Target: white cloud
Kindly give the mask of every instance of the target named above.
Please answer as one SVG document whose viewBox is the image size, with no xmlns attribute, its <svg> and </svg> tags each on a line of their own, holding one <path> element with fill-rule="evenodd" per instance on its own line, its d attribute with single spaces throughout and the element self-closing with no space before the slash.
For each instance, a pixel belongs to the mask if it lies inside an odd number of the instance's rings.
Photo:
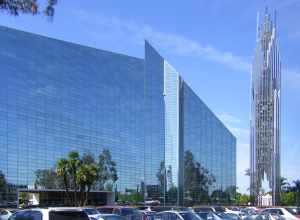
<svg viewBox="0 0 300 220">
<path fill-rule="evenodd" d="M 143 44 L 144 39 L 146 39 L 163 49 L 171 53 L 181 56 L 188 56 L 201 58 L 221 64 L 233 70 L 245 72 L 250 72 L 250 63 L 246 60 L 227 51 L 222 51 L 209 44 L 204 44 L 177 34 L 163 32 L 156 30 L 148 25 L 141 24 L 131 21 L 122 20 L 116 17 L 104 17 L 100 15 L 95 15 L 81 11 L 75 11 L 76 15 L 86 23 L 84 29 L 89 35 L 89 37 L 93 36 L 97 38 L 109 38 L 113 39 L 117 37 L 120 40 L 125 37 L 127 41 L 137 44 Z M 89 24 L 92 24 L 90 28 L 88 27 L 89 21 L 98 21 Z"/>
<path fill-rule="evenodd" d="M 228 51 L 222 51 L 207 43 L 202 43 L 179 34 L 169 33 L 157 30 L 150 26 L 145 24 L 141 24 L 133 21 L 125 20 L 115 17 L 106 17 L 101 15 L 88 13 L 82 10 L 73 12 L 78 18 L 82 20 L 83 26 L 81 30 L 85 32 L 90 38 L 99 41 L 103 39 L 118 42 L 124 42 L 126 38 L 127 43 L 137 45 L 143 45 L 145 38 L 160 48 L 178 56 L 184 56 L 203 59 L 211 61 L 224 66 L 233 70 L 245 73 L 250 73 L 251 61 L 243 57 L 234 54 Z M 291 69 L 282 69 L 283 77 L 287 77 L 288 82 L 292 87 L 293 89 L 297 89 L 300 85 L 300 71 Z"/>
<path fill-rule="evenodd" d="M 238 124 L 242 122 L 242 120 L 235 116 L 227 113 L 221 112 L 223 113 L 218 113 L 217 115 L 224 123 L 233 124 L 231 123 Z"/>
</svg>

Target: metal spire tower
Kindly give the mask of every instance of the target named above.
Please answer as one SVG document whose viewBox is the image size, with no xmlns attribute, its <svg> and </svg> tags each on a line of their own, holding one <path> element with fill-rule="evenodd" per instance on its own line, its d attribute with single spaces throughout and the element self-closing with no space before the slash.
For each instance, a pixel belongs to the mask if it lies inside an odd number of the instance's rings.
<svg viewBox="0 0 300 220">
<path fill-rule="evenodd" d="M 264 178 L 268 181 L 269 186 L 272 191 L 272 205 L 278 205 L 280 198 L 280 123 L 280 117 L 281 109 L 280 105 L 281 77 L 281 64 L 279 51 L 277 43 L 276 11 L 274 15 L 274 23 L 271 19 L 271 16 L 266 8 L 261 24 L 259 21 L 259 14 L 257 22 L 257 34 L 256 45 L 251 74 L 251 102 L 250 141 L 250 193 L 252 197 L 256 199 L 257 204 L 257 197 L 261 191 Z"/>
</svg>

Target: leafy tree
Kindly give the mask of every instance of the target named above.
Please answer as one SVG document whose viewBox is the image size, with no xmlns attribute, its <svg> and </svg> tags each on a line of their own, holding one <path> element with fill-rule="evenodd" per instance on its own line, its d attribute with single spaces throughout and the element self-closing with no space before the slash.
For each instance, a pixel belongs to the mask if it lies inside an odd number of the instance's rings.
<svg viewBox="0 0 300 220">
<path fill-rule="evenodd" d="M 63 178 L 64 188 L 65 188 L 68 201 L 71 202 L 71 197 L 69 192 L 70 188 L 69 176 L 68 171 L 68 160 L 64 158 L 60 158 L 56 163 L 56 172 L 57 176 L 61 177 Z"/>
<path fill-rule="evenodd" d="M 235 186 L 230 186 L 226 188 L 224 192 L 226 193 L 229 205 L 230 204 L 235 200 L 236 196 L 237 187 Z"/>
<path fill-rule="evenodd" d="M 68 198 L 72 205 L 78 206 L 82 206 L 87 204 L 88 200 L 88 195 L 93 185 L 97 181 L 98 177 L 98 173 L 97 164 L 92 156 L 88 154 L 84 154 L 81 158 L 77 151 L 70 151 L 67 158 L 63 158 L 57 161 L 56 168 L 56 174 L 61 177 L 62 177 Z M 71 196 L 70 190 L 73 190 L 73 199 Z"/>
<path fill-rule="evenodd" d="M 70 151 L 68 155 L 67 164 L 67 168 L 69 175 L 69 176 L 71 179 L 71 184 L 70 184 L 74 192 L 73 194 L 74 198 L 74 203 L 77 204 L 78 204 L 77 198 L 77 194 L 79 187 L 79 185 L 77 181 L 77 173 L 82 164 L 79 154 L 77 151 Z"/>
<path fill-rule="evenodd" d="M 176 186 L 171 186 L 167 193 L 167 202 L 170 204 L 177 204 L 178 201 L 177 200 L 178 190 Z"/>
<path fill-rule="evenodd" d="M 83 154 L 81 161 L 82 159 L 82 163 L 87 164 L 95 164 L 96 163 L 94 158 L 91 154 L 87 153 Z"/>
<path fill-rule="evenodd" d="M 282 177 L 281 176 L 280 181 L 281 192 L 285 192 L 289 191 L 290 187 L 290 185 L 287 180 L 286 178 Z"/>
<path fill-rule="evenodd" d="M 2 190 L 6 188 L 7 184 L 5 177 L 5 176 L 1 170 L 0 171 L 0 191 L 2 188 Z"/>
<path fill-rule="evenodd" d="M 240 206 L 244 206 L 249 204 L 248 203 L 250 202 L 250 196 L 246 194 L 242 194 L 238 192 L 236 194 L 235 201 L 236 199 L 236 204 Z"/>
<path fill-rule="evenodd" d="M 293 181 L 293 186 L 291 188 L 294 193 L 295 191 L 296 197 L 296 203 L 297 207 L 299 207 L 300 193 L 300 180 L 297 180 Z"/>
<path fill-rule="evenodd" d="M 0 203 L 1 203 L 6 200 L 6 191 L 8 183 L 7 182 L 4 174 L 0 169 Z"/>
<path fill-rule="evenodd" d="M 41 9 L 39 7 L 38 1 L 36 0 L 0 0 L 0 10 L 10 13 L 12 15 L 17 16 L 21 13 L 33 14 L 34 15 L 41 13 Z M 57 0 L 47 0 L 47 3 L 44 9 L 42 9 L 42 13 L 49 17 L 53 17 L 54 13 L 54 7 L 57 3 Z"/>
<path fill-rule="evenodd" d="M 63 182 L 63 178 L 57 175 L 54 169 L 39 169 L 35 171 L 36 176 L 35 185 L 36 188 L 51 189 L 58 189 L 63 188 L 64 184 Z"/>
<path fill-rule="evenodd" d="M 291 191 L 289 192 L 282 192 L 280 197 L 281 203 L 281 205 L 286 206 L 292 206 L 296 204 L 296 193 Z"/>
<path fill-rule="evenodd" d="M 118 179 L 116 164 L 112 159 L 110 152 L 108 149 L 104 149 L 102 153 L 99 156 L 99 160 L 97 165 L 98 171 L 98 187 L 101 191 L 102 190 L 105 188 L 105 184 L 109 182 L 110 181 L 113 183 L 115 183 Z"/>
<path fill-rule="evenodd" d="M 213 191 L 211 195 L 211 201 L 217 204 L 227 204 L 229 200 L 228 197 L 229 199 L 229 195 L 224 191 L 220 189 Z"/>
<path fill-rule="evenodd" d="M 184 175 L 185 197 L 190 198 L 191 198 L 193 203 L 198 203 L 209 200 L 208 199 L 208 197 L 209 187 L 215 182 L 215 178 L 210 174 L 208 170 L 203 167 L 202 167 L 200 163 L 194 160 L 194 156 L 193 155 L 190 151 L 186 151 L 185 153 L 184 160 Z"/>
<path fill-rule="evenodd" d="M 92 163 L 83 163 L 78 169 L 76 175 L 76 181 L 77 183 L 80 187 L 80 194 L 81 196 L 79 205 L 83 206 L 87 205 L 88 199 L 88 195 L 91 189 L 92 185 L 96 182 L 97 178 L 97 168 L 96 164 Z"/>
</svg>

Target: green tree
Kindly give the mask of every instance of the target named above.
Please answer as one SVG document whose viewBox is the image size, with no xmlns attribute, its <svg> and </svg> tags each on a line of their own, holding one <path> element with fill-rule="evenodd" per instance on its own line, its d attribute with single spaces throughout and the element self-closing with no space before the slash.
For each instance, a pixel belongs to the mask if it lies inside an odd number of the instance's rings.
<svg viewBox="0 0 300 220">
<path fill-rule="evenodd" d="M 185 196 L 186 198 L 190 198 L 192 199 L 192 203 L 200 203 L 205 201 L 207 202 L 209 198 L 208 197 L 209 188 L 215 181 L 214 177 L 210 174 L 208 170 L 203 167 L 202 167 L 200 163 L 194 160 L 194 157 L 190 150 L 185 152 L 184 161 L 184 176 Z"/>
<path fill-rule="evenodd" d="M 68 160 L 64 158 L 60 158 L 56 163 L 56 172 L 57 176 L 62 177 L 63 179 L 64 187 L 66 191 L 67 200 L 71 203 L 71 198 L 69 190 L 70 190 L 70 186 L 68 170 Z"/>
<path fill-rule="evenodd" d="M 246 194 L 242 194 L 238 192 L 236 194 L 235 201 L 236 199 L 236 204 L 240 206 L 244 206 L 249 204 L 248 203 L 250 202 L 250 196 Z"/>
<path fill-rule="evenodd" d="M 12 15 L 16 16 L 20 14 L 21 13 L 33 14 L 34 15 L 41 13 L 41 12 L 48 17 L 53 17 L 54 13 L 54 7 L 57 3 L 57 0 L 47 0 L 47 3 L 43 9 L 40 8 L 37 0 L 0 0 L 0 10 L 10 13 Z"/>
<path fill-rule="evenodd" d="M 291 191 L 289 192 L 282 192 L 280 197 L 281 203 L 281 205 L 286 206 L 292 206 L 296 204 L 296 193 Z"/>
<path fill-rule="evenodd" d="M 291 188 L 294 193 L 295 191 L 296 197 L 296 203 L 297 207 L 299 207 L 300 193 L 300 180 L 297 180 L 293 181 L 293 186 Z"/>
<path fill-rule="evenodd" d="M 98 173 L 97 164 L 94 159 L 90 154 L 84 154 L 81 158 L 77 151 L 69 151 L 67 159 L 63 158 L 57 161 L 56 167 L 56 171 L 57 175 L 63 178 L 64 186 L 70 202 L 73 205 L 78 206 L 82 206 L 87 204 L 88 200 L 88 195 L 92 187 L 98 179 Z M 70 190 L 73 189 L 73 198 L 69 195 L 71 195 Z"/>
<path fill-rule="evenodd" d="M 290 187 L 290 185 L 285 177 L 281 177 L 280 180 L 280 182 L 281 192 L 285 192 L 289 191 Z"/>
<path fill-rule="evenodd" d="M 224 192 L 225 192 L 227 196 L 228 202 L 230 204 L 235 201 L 237 188 L 236 186 L 230 186 L 226 188 Z"/>
<path fill-rule="evenodd" d="M 2 190 L 6 188 L 7 184 L 5 176 L 1 170 L 0 171 L 0 191 L 2 188 Z"/>
<path fill-rule="evenodd" d="M 57 174 L 54 169 L 39 169 L 35 171 L 36 178 L 35 183 L 36 184 L 34 184 L 36 188 L 51 189 L 58 189 L 63 188 L 63 178 L 57 175 Z"/>
<path fill-rule="evenodd" d="M 78 170 L 76 174 L 76 181 L 77 183 L 80 187 L 80 195 L 81 195 L 79 204 L 80 206 L 84 206 L 87 205 L 88 199 L 88 195 L 91 189 L 92 185 L 96 182 L 97 178 L 97 168 L 96 164 L 90 163 L 83 163 L 78 169 Z"/>
<path fill-rule="evenodd" d="M 73 190 L 73 192 L 74 204 L 78 204 L 77 195 L 79 188 L 79 186 L 77 180 L 77 173 L 82 164 L 79 154 L 77 151 L 70 151 L 68 155 L 67 164 L 67 168 L 69 176 L 71 179 L 71 184 L 70 184 Z"/>
<path fill-rule="evenodd" d="M 99 156 L 99 160 L 97 165 L 98 171 L 98 184 L 97 184 L 99 189 L 102 190 L 105 188 L 105 184 L 106 184 L 110 181 L 114 184 L 118 179 L 116 164 L 112 159 L 110 152 L 108 149 L 104 149 L 100 155 Z"/>
</svg>

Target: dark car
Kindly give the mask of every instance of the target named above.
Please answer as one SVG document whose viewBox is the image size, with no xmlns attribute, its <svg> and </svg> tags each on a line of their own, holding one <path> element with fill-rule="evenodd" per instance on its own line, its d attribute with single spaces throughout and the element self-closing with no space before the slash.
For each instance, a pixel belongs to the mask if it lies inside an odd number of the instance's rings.
<svg viewBox="0 0 300 220">
<path fill-rule="evenodd" d="M 103 220 L 126 220 L 126 218 L 122 216 L 115 214 L 102 214 L 101 217 Z"/>
<path fill-rule="evenodd" d="M 227 211 L 226 210 L 224 207 L 220 206 L 216 206 L 214 207 L 215 211 L 215 212 L 220 213 Z"/>
<path fill-rule="evenodd" d="M 213 212 L 209 211 L 210 212 L 194 212 L 200 217 L 202 218 L 200 219 L 207 220 L 222 220 L 222 218 L 221 218 Z"/>
<path fill-rule="evenodd" d="M 241 218 L 238 214 L 232 213 L 228 213 L 220 212 L 217 214 L 221 219 L 226 220 L 241 220 Z"/>
<path fill-rule="evenodd" d="M 214 208 L 213 207 L 205 206 L 202 206 L 198 207 L 194 207 L 193 210 L 198 213 L 199 212 L 203 212 L 207 213 L 212 212 L 216 212 Z"/>
</svg>

